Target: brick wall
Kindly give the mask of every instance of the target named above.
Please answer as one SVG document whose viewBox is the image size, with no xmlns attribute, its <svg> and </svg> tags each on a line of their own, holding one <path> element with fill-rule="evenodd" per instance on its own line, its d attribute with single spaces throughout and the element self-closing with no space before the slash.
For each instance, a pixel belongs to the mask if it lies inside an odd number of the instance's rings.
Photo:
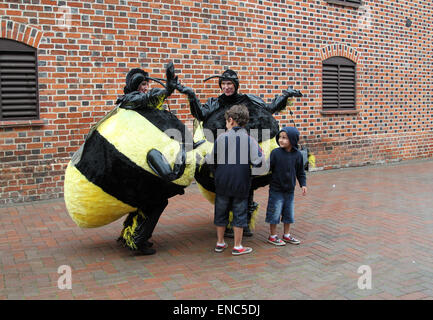
<svg viewBox="0 0 433 320">
<path fill-rule="evenodd" d="M 203 79 L 229 68 L 237 70 L 241 81 L 240 92 L 258 95 L 269 101 L 289 85 L 301 90 L 305 97 L 296 101 L 292 109 L 304 142 L 316 156 L 317 168 L 324 169 L 433 157 L 432 90 L 433 5 L 426 1 L 365 1 L 362 8 L 345 7 L 320 0 L 297 1 L 149 1 L 105 0 L 75 1 L 21 0 L 0 3 L 0 37 L 22 41 L 38 49 L 39 72 L 40 121 L 0 122 L 0 204 L 61 197 L 63 189 L 63 173 L 71 155 L 81 144 L 91 125 L 113 107 L 116 97 L 122 93 L 125 75 L 130 68 L 141 67 L 156 77 L 163 77 L 165 63 L 173 61 L 182 83 L 195 89 L 202 102 L 220 93 L 216 80 L 203 83 Z M 335 55 L 344 56 L 357 63 L 357 114 L 323 114 L 321 104 L 322 60 Z M 186 99 L 176 92 L 168 100 L 171 110 L 190 127 L 192 120 Z M 276 116 L 282 125 L 289 124 L 290 114 L 285 111 Z M 405 26 L 406 18 L 412 19 L 412 27 Z"/>
</svg>

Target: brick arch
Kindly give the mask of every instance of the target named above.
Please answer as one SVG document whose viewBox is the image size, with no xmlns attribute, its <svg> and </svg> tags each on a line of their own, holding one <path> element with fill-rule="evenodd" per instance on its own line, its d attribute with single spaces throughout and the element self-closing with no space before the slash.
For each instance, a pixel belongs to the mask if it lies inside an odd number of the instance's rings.
<svg viewBox="0 0 433 320">
<path fill-rule="evenodd" d="M 37 49 L 39 45 L 42 38 L 43 32 L 38 29 L 10 20 L 0 19 L 0 37 L 9 39 L 24 43 Z"/>
<path fill-rule="evenodd" d="M 322 48 L 320 53 L 322 62 L 323 61 L 332 57 L 339 56 L 347 58 L 357 64 L 360 60 L 360 54 L 354 49 L 344 44 L 338 43 L 336 44 L 330 45 L 323 48 Z"/>
</svg>

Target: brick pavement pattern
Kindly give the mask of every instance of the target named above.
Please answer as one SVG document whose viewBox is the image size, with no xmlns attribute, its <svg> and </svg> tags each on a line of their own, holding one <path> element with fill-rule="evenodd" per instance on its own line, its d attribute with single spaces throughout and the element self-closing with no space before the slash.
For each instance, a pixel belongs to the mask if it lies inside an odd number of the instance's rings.
<svg viewBox="0 0 433 320">
<path fill-rule="evenodd" d="M 264 222 L 268 191 L 265 187 L 256 192 L 256 200 L 262 205 L 254 237 L 245 239 L 244 244 L 255 248 L 252 254 L 236 257 L 231 255 L 232 239 L 228 239 L 229 249 L 222 253 L 214 253 L 216 237 L 213 223 L 213 206 L 203 198 L 195 185 L 188 187 L 185 195 L 172 198 L 155 231 L 153 239 L 157 254 L 152 256 L 135 256 L 116 242 L 121 229 L 123 219 L 104 227 L 93 229 L 79 229 L 70 218 L 61 199 L 22 204 L 11 207 L 0 207 L 0 299 L 245 299 L 432 299 L 433 293 L 433 159 L 386 165 L 313 172 L 308 173 L 308 195 L 303 197 L 298 187 L 295 197 L 295 223 L 292 228 L 293 234 L 303 242 L 298 246 L 275 247 L 266 242 L 269 227 Z M 66 264 L 72 269 L 72 289 L 58 289 L 58 267 Z M 357 272 L 361 266 L 371 267 L 371 289 L 359 289 L 357 281 L 366 274 Z"/>
</svg>

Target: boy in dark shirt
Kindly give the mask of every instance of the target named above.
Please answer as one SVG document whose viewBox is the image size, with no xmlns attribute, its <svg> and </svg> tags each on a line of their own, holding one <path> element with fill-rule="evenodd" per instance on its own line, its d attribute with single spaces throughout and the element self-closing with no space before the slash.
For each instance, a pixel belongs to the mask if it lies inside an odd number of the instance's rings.
<svg viewBox="0 0 433 320">
<path fill-rule="evenodd" d="M 243 105 L 235 105 L 225 112 L 226 126 L 228 131 L 222 134 L 216 139 L 211 155 L 213 163 L 215 182 L 215 212 L 214 221 L 217 231 L 217 243 L 215 249 L 216 252 L 222 252 L 228 246 L 224 241 L 224 232 L 228 223 L 230 209 L 233 213 L 234 247 L 232 251 L 232 255 L 240 255 L 252 252 L 252 248 L 242 246 L 243 228 L 247 226 L 248 197 L 251 186 L 251 165 L 255 168 L 261 167 L 261 169 L 266 171 L 266 162 L 261 149 L 256 140 L 249 136 L 244 126 L 248 123 L 249 117 L 249 113 L 247 107 Z"/>
<path fill-rule="evenodd" d="M 290 235 L 290 224 L 294 223 L 294 190 L 296 186 L 296 179 L 298 180 L 304 196 L 307 194 L 306 179 L 306 175 L 304 170 L 302 154 L 298 151 L 299 131 L 293 127 L 285 127 L 276 135 L 276 141 L 280 147 L 273 150 L 270 156 L 270 169 L 272 172 L 272 179 L 270 185 L 268 203 L 265 222 L 270 224 L 270 235 L 267 241 L 275 245 L 280 246 L 285 245 L 287 241 L 292 244 L 300 244 L 299 240 Z M 284 231 L 283 240 L 279 239 L 276 231 L 277 225 L 280 221 L 280 217 L 284 225 Z"/>
</svg>

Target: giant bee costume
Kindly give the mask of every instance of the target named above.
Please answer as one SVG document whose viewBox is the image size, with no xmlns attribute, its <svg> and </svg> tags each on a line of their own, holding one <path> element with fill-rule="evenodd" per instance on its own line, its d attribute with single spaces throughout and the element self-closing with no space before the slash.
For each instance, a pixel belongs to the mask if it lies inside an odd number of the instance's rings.
<svg viewBox="0 0 433 320">
<path fill-rule="evenodd" d="M 200 146 L 202 152 L 209 154 L 212 150 L 214 140 L 217 136 L 218 130 L 225 129 L 225 120 L 224 115 L 227 110 L 234 105 L 241 104 L 245 105 L 248 109 L 249 113 L 249 121 L 245 128 L 258 142 L 263 151 L 264 155 L 269 158 L 272 149 L 279 148 L 274 138 L 280 130 L 277 120 L 273 117 L 274 113 L 279 112 L 285 109 L 289 97 L 300 97 L 303 95 L 297 90 L 290 89 L 284 90 L 282 95 L 275 98 L 270 104 L 266 104 L 261 98 L 250 94 L 241 94 L 237 92 L 239 87 L 239 80 L 236 72 L 232 70 L 228 69 L 221 75 L 211 76 L 203 81 L 207 81 L 213 78 L 219 78 L 219 87 L 221 88 L 222 81 L 231 81 L 235 87 L 235 94 L 228 96 L 223 94 L 215 98 L 209 98 L 203 106 L 192 89 L 179 85 L 177 89 L 188 96 L 192 115 L 195 117 L 194 124 L 194 141 L 205 140 L 207 141 Z M 202 193 L 211 203 L 214 203 L 215 195 L 215 189 L 214 180 L 209 165 L 201 161 L 198 168 L 195 173 L 195 178 Z M 249 227 L 244 230 L 244 235 L 252 235 L 248 229 L 253 229 L 255 217 L 258 211 L 258 204 L 253 201 L 253 193 L 257 188 L 265 186 L 270 183 L 271 175 L 269 172 L 262 175 L 253 177 L 249 200 L 248 219 Z M 205 133 L 206 129 L 212 131 L 212 139 L 209 140 Z M 264 130 L 270 133 L 266 135 Z"/>
<path fill-rule="evenodd" d="M 159 79 L 149 78 L 147 73 L 139 69 L 133 69 L 128 74 L 124 91 L 125 95 L 118 99 L 116 108 L 95 125 L 91 130 L 81 148 L 75 153 L 67 167 L 65 175 L 65 201 L 68 212 L 77 225 L 84 228 L 99 227 L 110 223 L 129 213 L 119 239 L 130 249 L 140 251 L 144 254 L 155 253 L 148 242 L 161 214 L 167 205 L 170 197 L 184 193 L 184 189 L 192 182 L 195 170 L 195 158 L 193 154 L 192 135 L 181 121 L 173 114 L 162 107 L 164 101 L 173 91 L 178 81 L 174 74 L 174 67 L 171 62 L 167 68 L 167 83 L 164 89 L 154 88 L 145 93 L 135 91 L 142 81 L 154 80 L 160 83 Z"/>
</svg>

